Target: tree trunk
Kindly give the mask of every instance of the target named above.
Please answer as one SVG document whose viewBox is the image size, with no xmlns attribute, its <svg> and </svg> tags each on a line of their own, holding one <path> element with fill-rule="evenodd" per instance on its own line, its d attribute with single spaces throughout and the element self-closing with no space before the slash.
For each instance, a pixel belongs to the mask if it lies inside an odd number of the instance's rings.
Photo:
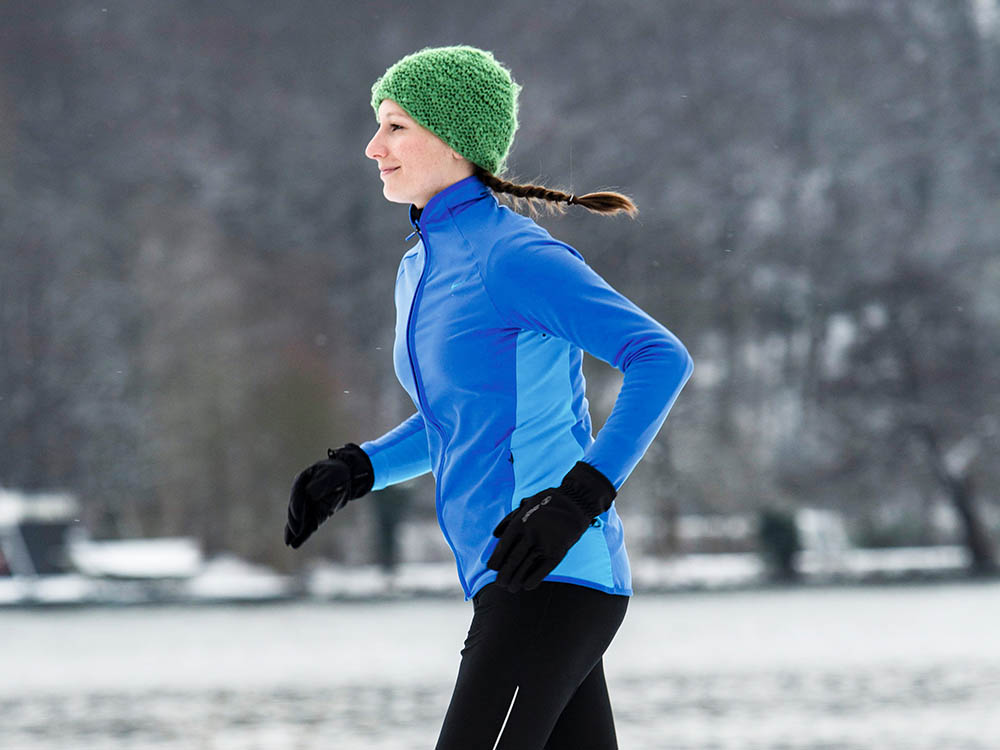
<svg viewBox="0 0 1000 750">
<path fill-rule="evenodd" d="M 977 508 L 974 498 L 974 484 L 971 476 L 966 475 L 962 477 L 951 477 L 948 483 L 952 501 L 964 524 L 965 541 L 971 556 L 970 565 L 972 573 L 978 575 L 997 573 L 997 564 L 991 540 Z"/>
<path fill-rule="evenodd" d="M 975 501 L 974 482 L 970 473 L 964 472 L 960 475 L 950 469 L 941 450 L 939 440 L 931 425 L 922 425 L 917 429 L 928 451 L 934 474 L 948 492 L 952 502 L 962 521 L 966 546 L 970 554 L 970 571 L 975 575 L 984 575 L 997 573 L 997 563 L 990 535 L 982 519 Z"/>
</svg>

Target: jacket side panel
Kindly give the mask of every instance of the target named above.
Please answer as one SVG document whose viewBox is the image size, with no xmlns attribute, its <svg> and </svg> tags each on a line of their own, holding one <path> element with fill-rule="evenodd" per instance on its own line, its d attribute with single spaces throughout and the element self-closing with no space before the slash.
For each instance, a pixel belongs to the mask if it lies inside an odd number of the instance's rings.
<svg viewBox="0 0 1000 750">
<path fill-rule="evenodd" d="M 562 340 L 535 331 L 521 330 L 517 336 L 516 359 L 516 423 L 511 439 L 515 484 L 510 511 L 522 500 L 546 488 L 558 485 L 566 473 L 583 454 L 583 448 L 573 434 L 573 429 L 580 420 L 572 408 L 574 399 L 570 346 Z"/>
<path fill-rule="evenodd" d="M 516 507 L 522 499 L 559 484 L 566 473 L 583 455 L 585 444 L 581 445 L 576 436 L 576 429 L 585 419 L 572 408 L 579 402 L 577 390 L 583 379 L 569 343 L 544 333 L 524 330 L 518 334 L 517 361 L 517 424 L 511 442 L 514 459 L 515 487 L 511 508 Z M 614 589 L 610 550 L 600 528 L 591 526 L 546 579 L 570 579 L 592 582 L 605 589 Z"/>
</svg>

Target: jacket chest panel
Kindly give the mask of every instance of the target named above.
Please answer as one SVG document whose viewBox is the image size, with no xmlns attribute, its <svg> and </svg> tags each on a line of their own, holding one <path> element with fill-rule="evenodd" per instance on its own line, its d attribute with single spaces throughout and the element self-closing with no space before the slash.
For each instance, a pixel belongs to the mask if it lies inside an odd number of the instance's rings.
<svg viewBox="0 0 1000 750">
<path fill-rule="evenodd" d="M 468 263 L 439 263 L 434 259 L 426 266 L 422 246 L 405 255 L 396 281 L 397 319 L 394 358 L 397 376 L 418 406 L 421 396 L 435 418 L 448 425 L 460 418 L 455 405 L 466 402 L 470 396 L 481 398 L 484 405 L 511 392 L 509 380 L 513 378 L 517 330 L 505 326 L 496 313 L 484 289 L 476 265 Z M 415 370 L 419 381 L 419 389 L 414 377 Z M 489 409 L 497 409 L 495 402 Z"/>
<path fill-rule="evenodd" d="M 503 380 L 502 371 L 512 368 L 516 331 L 504 327 L 493 309 L 475 269 L 450 267 L 441 270 L 429 269 L 423 288 L 417 297 L 411 318 L 411 355 L 418 361 L 425 398 L 435 413 L 446 413 L 456 401 L 456 393 L 485 395 L 496 390 L 498 377 Z"/>
</svg>

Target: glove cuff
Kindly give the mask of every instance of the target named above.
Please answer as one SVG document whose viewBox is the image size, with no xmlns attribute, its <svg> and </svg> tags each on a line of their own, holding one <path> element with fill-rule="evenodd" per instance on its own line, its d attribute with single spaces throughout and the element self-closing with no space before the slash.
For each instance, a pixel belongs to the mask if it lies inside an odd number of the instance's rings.
<svg viewBox="0 0 1000 750">
<path fill-rule="evenodd" d="M 616 489 L 609 479 L 594 467 L 579 460 L 564 478 L 560 489 L 572 498 L 577 504 L 590 518 L 594 518 L 609 509 L 617 494 Z"/>
<path fill-rule="evenodd" d="M 329 457 L 344 462 L 351 471 L 351 484 L 349 496 L 351 500 L 360 498 L 371 490 L 374 483 L 374 470 L 368 455 L 357 445 L 353 443 L 348 443 L 342 447 L 335 450 L 328 450 Z"/>
</svg>

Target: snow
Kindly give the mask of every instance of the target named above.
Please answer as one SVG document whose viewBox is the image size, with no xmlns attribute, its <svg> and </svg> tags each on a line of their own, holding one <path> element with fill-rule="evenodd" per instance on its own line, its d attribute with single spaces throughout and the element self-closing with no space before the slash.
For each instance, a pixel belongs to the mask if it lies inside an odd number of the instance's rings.
<svg viewBox="0 0 1000 750">
<path fill-rule="evenodd" d="M 58 492 L 27 494 L 0 487 L 0 528 L 10 527 L 25 521 L 43 522 L 50 521 L 61 521 L 71 518 L 79 512 L 78 503 L 73 495 Z"/>
<path fill-rule="evenodd" d="M 400 566 L 396 572 L 388 573 L 374 566 L 349 566 L 325 564 L 315 566 L 306 579 L 306 591 L 312 596 L 323 599 L 342 598 L 366 598 L 374 596 L 413 595 L 461 595 L 454 562 L 441 563 L 413 563 Z"/>
<path fill-rule="evenodd" d="M 757 555 L 737 554 L 693 554 L 671 559 L 646 558 L 632 561 L 633 582 L 636 589 L 659 590 L 682 588 L 706 588 L 735 587 L 752 584 L 760 581 L 765 571 Z"/>
<path fill-rule="evenodd" d="M 467 601 L 425 598 L 420 600 L 340 603 L 298 602 L 261 606 L 90 608 L 6 613 L 0 645 L 3 750 L 59 750 L 84 747 L 105 750 L 156 750 L 344 747 L 383 750 L 433 746 L 453 685 L 473 607 Z M 604 660 L 622 747 L 725 750 L 772 749 L 986 750 L 1000 746 L 1000 641 L 993 636 L 1000 607 L 996 582 L 948 586 L 834 587 L 636 597 Z"/>
<path fill-rule="evenodd" d="M 201 552 L 196 540 L 190 537 L 168 538 L 104 541 L 97 542 L 84 539 L 71 541 L 68 548 L 70 560 L 76 569 L 88 576 L 139 579 L 191 578 L 200 571 L 203 564 Z"/>
<path fill-rule="evenodd" d="M 96 591 L 96 583 L 83 575 L 42 576 L 33 578 L 0 578 L 0 606 L 29 603 L 38 604 L 73 604 L 94 600 Z"/>
<path fill-rule="evenodd" d="M 196 601 L 213 601 L 224 600 L 233 601 L 264 600 L 287 597 L 291 594 L 293 587 L 291 578 L 279 575 L 264 566 L 250 564 L 232 555 L 222 555 L 209 561 L 200 573 L 184 583 L 179 592 L 182 598 L 186 597 Z"/>
</svg>

